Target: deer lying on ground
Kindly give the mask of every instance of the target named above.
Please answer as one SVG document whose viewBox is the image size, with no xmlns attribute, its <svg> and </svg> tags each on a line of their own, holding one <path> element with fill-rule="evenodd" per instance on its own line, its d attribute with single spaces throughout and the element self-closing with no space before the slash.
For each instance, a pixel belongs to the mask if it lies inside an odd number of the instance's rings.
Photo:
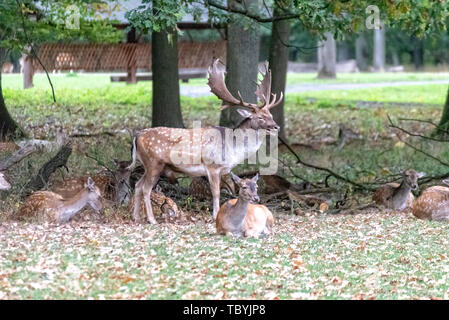
<svg viewBox="0 0 449 320">
<path fill-rule="evenodd" d="M 229 173 L 232 168 L 257 152 L 265 138 L 259 138 L 259 130 L 264 130 L 268 135 L 280 131 L 269 110 L 281 102 L 283 95 L 277 100 L 275 95 L 271 93 L 271 72 L 268 68 L 268 63 L 265 64 L 266 72 L 262 81 L 257 86 L 256 94 L 262 105 L 244 102 L 239 94 L 240 99 L 235 98 L 227 89 L 224 79 L 224 70 L 218 68 L 218 58 L 208 70 L 209 74 L 208 84 L 215 95 L 226 103 L 221 110 L 234 106 L 242 106 L 248 108 L 237 110 L 244 119 L 234 130 L 239 129 L 238 133 L 253 134 L 256 138 L 256 142 L 235 146 L 233 139 L 224 144 L 215 142 L 214 132 L 219 140 L 227 132 L 225 127 L 214 127 L 195 129 L 185 129 L 158 127 L 143 130 L 134 137 L 132 151 L 132 163 L 130 167 L 134 167 L 137 158 L 145 168 L 144 176 L 136 183 L 133 217 L 136 222 L 139 217 L 139 203 L 143 197 L 149 223 L 157 223 L 151 210 L 151 192 L 158 180 L 161 173 L 168 175 L 176 173 L 182 173 L 192 176 L 208 176 L 213 202 L 213 217 L 216 218 L 219 209 L 220 187 L 220 176 Z M 217 161 L 217 153 L 221 155 L 227 161 Z M 231 143 L 232 147 L 223 152 Z"/>
<path fill-rule="evenodd" d="M 8 190 L 12 187 L 11 186 L 5 178 L 3 173 L 1 171 L 0 173 L 0 190 Z"/>
<path fill-rule="evenodd" d="M 35 192 L 30 195 L 22 206 L 19 211 L 19 218 L 30 218 L 34 217 L 41 221 L 57 222 L 58 223 L 68 222 L 74 215 L 80 211 L 87 205 L 93 208 L 98 214 L 103 208 L 101 193 L 93 180 L 89 177 L 84 188 L 73 197 L 69 198 L 64 198 L 60 195 L 49 191 L 41 191 Z"/>
<path fill-rule="evenodd" d="M 102 173 L 92 176 L 92 179 L 100 191 L 103 198 L 118 204 L 127 203 L 129 199 L 129 183 L 131 172 L 128 168 L 130 161 L 121 161 L 113 160 L 117 166 L 117 169 L 110 174 Z M 76 176 L 64 180 L 55 184 L 51 187 L 51 191 L 55 192 L 65 198 L 69 198 L 74 196 L 83 189 L 88 179 L 88 176 Z"/>
<path fill-rule="evenodd" d="M 272 214 L 266 206 L 257 204 L 253 204 L 249 202 L 258 202 L 259 198 L 257 194 L 257 186 L 258 174 L 251 179 L 241 179 L 231 173 L 232 177 L 239 188 L 239 195 L 238 199 L 233 199 L 228 201 L 222 205 L 217 214 L 216 225 L 217 233 L 235 236 L 256 237 L 262 234 L 271 234 L 274 221 Z"/>
<path fill-rule="evenodd" d="M 449 221 L 449 179 L 447 179 L 442 182 L 447 186 L 435 186 L 428 188 L 418 197 L 414 203 L 412 211 L 417 218 L 444 221 Z"/>
<path fill-rule="evenodd" d="M 418 179 L 424 176 L 424 173 L 419 173 L 414 170 L 407 170 L 403 172 L 403 178 L 401 184 L 395 183 L 389 183 L 382 186 L 377 189 L 374 194 L 372 198 L 376 204 L 385 206 L 387 208 L 395 210 L 402 210 L 406 208 L 411 208 L 414 200 L 414 197 L 410 190 L 416 190 L 418 187 Z"/>
</svg>

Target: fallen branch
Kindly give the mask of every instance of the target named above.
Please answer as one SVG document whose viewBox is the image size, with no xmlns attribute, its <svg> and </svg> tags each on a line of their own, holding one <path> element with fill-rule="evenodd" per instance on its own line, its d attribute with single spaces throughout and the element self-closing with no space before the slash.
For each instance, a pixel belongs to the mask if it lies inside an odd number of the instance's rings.
<svg viewBox="0 0 449 320">
<path fill-rule="evenodd" d="M 418 137 L 429 140 L 439 142 L 449 142 L 449 140 L 445 139 L 434 138 L 432 137 L 419 134 L 411 132 L 405 129 L 394 124 L 391 119 L 389 115 L 387 115 L 387 117 L 390 123 L 390 127 L 393 128 L 397 129 L 409 135 L 410 136 Z"/>
<path fill-rule="evenodd" d="M 47 185 L 51 175 L 60 167 L 65 167 L 69 157 L 72 152 L 72 142 L 68 142 L 63 145 L 56 155 L 42 166 L 37 175 L 30 180 L 24 188 L 24 194 L 27 195 L 34 191 L 39 190 L 43 188 Z"/>
<path fill-rule="evenodd" d="M 43 140 L 37 140 L 33 140 L 23 141 L 18 144 L 21 148 L 13 153 L 10 157 L 0 160 L 0 171 L 4 171 L 23 160 L 25 158 L 29 156 L 34 153 L 43 151 L 50 152 L 54 150 L 59 144 L 58 142 L 54 142 Z"/>
</svg>

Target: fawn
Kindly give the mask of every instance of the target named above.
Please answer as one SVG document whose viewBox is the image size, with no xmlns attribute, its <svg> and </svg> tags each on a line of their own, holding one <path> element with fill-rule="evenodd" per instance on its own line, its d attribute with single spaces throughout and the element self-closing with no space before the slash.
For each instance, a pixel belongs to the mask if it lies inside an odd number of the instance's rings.
<svg viewBox="0 0 449 320">
<path fill-rule="evenodd" d="M 442 182 L 447 186 L 435 186 L 428 188 L 418 197 L 414 203 L 412 210 L 413 214 L 418 218 L 423 219 L 438 220 L 440 221 L 449 220 L 449 179 L 447 179 Z"/>
<path fill-rule="evenodd" d="M 395 210 L 402 210 L 406 208 L 411 208 L 414 200 L 414 197 L 410 190 L 416 190 L 418 187 L 418 179 L 424 176 L 424 173 L 419 173 L 414 170 L 410 170 L 403 171 L 403 178 L 401 184 L 395 183 L 389 183 L 382 186 L 377 189 L 374 194 L 372 198 L 377 204 L 385 206 L 387 208 Z"/>
<path fill-rule="evenodd" d="M 257 187 L 258 174 L 251 179 L 241 179 L 231 173 L 232 178 L 239 187 L 239 195 L 238 199 L 233 199 L 228 201 L 221 206 L 217 214 L 216 225 L 217 233 L 236 236 L 257 237 L 262 234 L 271 234 L 274 221 L 273 215 L 267 207 L 263 205 L 249 203 L 259 201 L 259 197 L 257 194 Z"/>
<path fill-rule="evenodd" d="M 121 161 L 113 160 L 117 166 L 117 169 L 111 174 L 105 174 L 101 173 L 91 177 L 92 179 L 97 187 L 98 187 L 103 198 L 120 204 L 128 202 L 129 198 L 129 183 L 131 172 L 128 168 L 130 161 Z M 82 190 L 88 179 L 88 176 L 79 176 L 75 177 L 72 177 L 55 184 L 51 188 L 52 191 L 60 195 L 64 198 L 69 198 L 74 196 Z"/>
<path fill-rule="evenodd" d="M 95 184 L 92 178 L 89 177 L 83 189 L 77 193 L 74 197 L 68 198 L 64 198 L 60 195 L 49 191 L 41 191 L 35 192 L 30 195 L 22 206 L 19 211 L 19 215 L 21 218 L 32 217 L 37 217 L 40 221 L 44 220 L 57 223 L 68 222 L 73 216 L 87 205 L 91 206 L 98 214 L 103 208 L 102 197 L 99 189 Z"/>
<path fill-rule="evenodd" d="M 11 186 L 5 178 L 3 173 L 1 171 L 0 173 L 0 190 L 8 190 L 12 187 Z"/>
</svg>

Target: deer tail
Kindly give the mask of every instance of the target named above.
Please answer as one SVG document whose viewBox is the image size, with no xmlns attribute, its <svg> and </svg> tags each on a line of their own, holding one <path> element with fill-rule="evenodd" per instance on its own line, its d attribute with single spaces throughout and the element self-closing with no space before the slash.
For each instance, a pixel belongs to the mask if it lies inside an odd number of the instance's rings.
<svg viewBox="0 0 449 320">
<path fill-rule="evenodd" d="M 137 136 L 134 136 L 131 151 L 132 162 L 127 168 L 127 170 L 129 170 L 133 169 L 136 163 L 137 153 L 136 155 L 137 149 L 136 143 L 137 141 Z"/>
</svg>

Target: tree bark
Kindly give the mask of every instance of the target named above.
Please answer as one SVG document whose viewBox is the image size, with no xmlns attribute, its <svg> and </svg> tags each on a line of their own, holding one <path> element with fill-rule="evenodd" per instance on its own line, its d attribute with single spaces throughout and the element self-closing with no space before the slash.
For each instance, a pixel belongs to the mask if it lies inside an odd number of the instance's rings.
<svg viewBox="0 0 449 320">
<path fill-rule="evenodd" d="M 26 89 L 34 87 L 33 81 L 34 73 L 33 59 L 31 55 L 28 55 L 24 56 L 24 65 L 23 69 L 24 73 L 24 89 Z"/>
<path fill-rule="evenodd" d="M 423 42 L 415 36 L 412 37 L 413 47 L 413 62 L 416 70 L 422 70 L 424 65 L 424 53 Z"/>
<path fill-rule="evenodd" d="M 356 55 L 357 67 L 358 67 L 360 71 L 367 71 L 368 69 L 368 54 L 367 43 L 364 32 L 362 33 L 357 37 L 355 47 L 356 45 Z"/>
<path fill-rule="evenodd" d="M 330 32 L 325 33 L 326 40 L 319 41 L 318 46 L 318 50 L 317 54 L 318 58 L 318 74 L 317 78 L 336 78 L 336 44 L 335 40 Z"/>
<path fill-rule="evenodd" d="M 178 38 L 176 30 L 166 30 L 159 32 L 153 32 L 152 37 L 152 61 L 153 85 L 152 127 L 160 126 L 184 128 L 180 105 L 179 84 L 178 55 Z"/>
<path fill-rule="evenodd" d="M 444 107 L 442 116 L 439 123 L 438 129 L 445 130 L 443 131 L 448 132 L 449 130 L 449 87 L 448 90 L 446 100 Z M 436 130 L 435 133 L 437 135 L 441 135 L 441 131 L 440 133 L 439 130 Z M 447 136 L 449 135 L 447 134 L 443 134 Z"/>
<path fill-rule="evenodd" d="M 270 47 L 269 60 L 269 65 L 272 72 L 272 93 L 276 94 L 278 98 L 282 92 L 285 95 L 289 48 L 285 45 L 289 42 L 289 38 L 291 27 L 288 20 L 281 20 L 273 22 Z M 280 104 L 272 109 L 271 112 L 275 121 L 281 127 L 279 135 L 285 139 L 284 104 L 285 97 Z M 276 7 L 274 12 L 274 16 L 281 14 Z"/>
<path fill-rule="evenodd" d="M 20 136 L 24 135 L 20 129 L 10 115 L 6 107 L 6 106 L 2 90 L 2 78 L 1 67 L 0 70 L 0 141 L 11 140 L 18 132 Z M 0 66 L 2 65 L 6 56 L 6 50 L 0 48 Z"/>
<path fill-rule="evenodd" d="M 379 72 L 383 72 L 385 69 L 385 28 L 381 23 L 381 25 L 379 30 L 375 29 L 374 32 L 374 44 L 373 61 L 373 65 L 374 71 Z"/>
<path fill-rule="evenodd" d="M 229 22 L 227 28 L 227 55 L 226 70 L 227 72 L 225 81 L 228 89 L 236 98 L 239 90 L 245 102 L 256 103 L 256 96 L 255 94 L 258 69 L 259 51 L 259 37 L 256 28 L 243 29 L 237 22 Z M 220 125 L 230 127 L 236 127 L 242 120 L 241 116 L 237 113 L 236 108 L 229 108 L 222 111 L 220 117 Z M 247 7 L 257 4 L 259 0 L 247 0 L 245 3 Z M 228 0 L 228 6 L 235 6 L 239 2 L 236 0 Z"/>
</svg>

